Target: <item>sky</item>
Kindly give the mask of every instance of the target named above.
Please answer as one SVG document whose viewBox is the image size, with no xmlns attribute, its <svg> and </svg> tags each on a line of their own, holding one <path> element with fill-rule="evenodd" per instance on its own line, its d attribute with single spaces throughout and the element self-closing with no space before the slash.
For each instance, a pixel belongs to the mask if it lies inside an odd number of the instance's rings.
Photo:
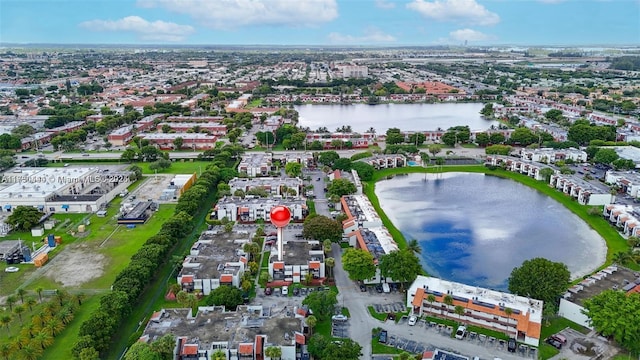
<svg viewBox="0 0 640 360">
<path fill-rule="evenodd" d="M 526 45 L 640 45 L 640 0 L 0 0 L 0 43 L 103 44 L 250 45 L 421 46 L 446 45 Z"/>
</svg>

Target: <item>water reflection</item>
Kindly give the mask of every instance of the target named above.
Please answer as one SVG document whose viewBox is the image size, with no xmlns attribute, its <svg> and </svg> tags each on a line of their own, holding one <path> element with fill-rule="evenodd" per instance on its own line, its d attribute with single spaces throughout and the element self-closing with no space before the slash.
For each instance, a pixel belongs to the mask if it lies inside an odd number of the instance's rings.
<svg viewBox="0 0 640 360">
<path fill-rule="evenodd" d="M 603 239 L 585 223 L 554 200 L 514 181 L 480 174 L 454 173 L 434 174 L 413 174 L 397 177 L 377 183 L 376 192 L 382 207 L 391 220 L 403 233 L 407 239 L 416 238 L 422 247 L 421 257 L 424 268 L 431 274 L 450 280 L 497 289 L 506 289 L 507 279 L 512 269 L 527 259 L 542 257 L 566 263 L 574 277 L 580 277 L 592 271 L 605 262 L 606 246 Z"/>
</svg>

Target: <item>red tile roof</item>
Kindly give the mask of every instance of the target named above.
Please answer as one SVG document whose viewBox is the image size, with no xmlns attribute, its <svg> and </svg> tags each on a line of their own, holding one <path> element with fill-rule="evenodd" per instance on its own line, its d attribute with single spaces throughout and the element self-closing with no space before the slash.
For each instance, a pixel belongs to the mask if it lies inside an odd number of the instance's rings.
<svg viewBox="0 0 640 360">
<path fill-rule="evenodd" d="M 194 282 L 194 276 L 192 275 L 186 275 L 181 278 L 181 284 L 192 283 Z"/>
<path fill-rule="evenodd" d="M 198 353 L 198 345 L 192 344 L 184 344 L 181 351 L 181 355 L 197 355 Z"/>
<path fill-rule="evenodd" d="M 253 344 L 251 343 L 242 343 L 244 344 L 239 344 L 238 349 L 238 353 L 242 355 L 249 355 L 253 354 Z"/>
<path fill-rule="evenodd" d="M 299 332 L 295 332 L 295 341 L 297 344 L 304 345 L 306 344 L 306 338 L 303 334 Z"/>
<path fill-rule="evenodd" d="M 320 269 L 320 263 L 316 261 L 314 261 L 309 263 L 309 268 L 312 269 Z"/>
<path fill-rule="evenodd" d="M 284 269 L 284 263 L 282 262 L 274 262 L 273 265 L 273 269 L 281 270 Z"/>
<path fill-rule="evenodd" d="M 233 275 L 229 274 L 224 274 L 220 276 L 220 282 L 229 283 L 231 283 L 233 280 Z"/>
</svg>

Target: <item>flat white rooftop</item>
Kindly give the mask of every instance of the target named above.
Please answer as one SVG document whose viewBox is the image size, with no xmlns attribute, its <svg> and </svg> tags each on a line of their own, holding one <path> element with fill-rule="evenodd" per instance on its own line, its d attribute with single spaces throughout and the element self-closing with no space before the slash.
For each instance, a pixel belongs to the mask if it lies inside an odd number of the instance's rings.
<svg viewBox="0 0 640 360">
<path fill-rule="evenodd" d="M 97 171 L 97 168 L 81 167 L 71 167 L 67 168 L 35 168 L 13 169 L 4 173 L 2 184 L 6 187 L 0 187 L 0 199 L 11 199 L 19 197 L 24 198 L 43 198 L 62 190 L 70 184 L 75 183 L 82 182 L 82 179 Z"/>
</svg>

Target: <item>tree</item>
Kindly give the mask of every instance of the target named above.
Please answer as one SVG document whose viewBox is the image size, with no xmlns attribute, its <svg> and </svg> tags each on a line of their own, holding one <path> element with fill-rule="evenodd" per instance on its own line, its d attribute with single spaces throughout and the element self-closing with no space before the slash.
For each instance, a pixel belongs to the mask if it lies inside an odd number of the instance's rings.
<svg viewBox="0 0 640 360">
<path fill-rule="evenodd" d="M 53 342 L 53 337 L 49 334 L 43 331 L 39 331 L 33 338 L 33 341 L 38 345 L 44 350 L 46 347 L 50 346 Z"/>
<path fill-rule="evenodd" d="M 306 296 L 306 297 L 302 302 L 303 305 L 307 305 L 313 312 L 314 316 L 316 316 L 318 320 L 323 321 L 331 316 L 337 303 L 337 294 L 333 291 L 315 291 Z"/>
<path fill-rule="evenodd" d="M 488 134 L 484 132 L 480 132 L 482 133 L 477 133 L 475 137 L 475 141 L 478 146 L 483 147 L 487 145 L 491 142 Z"/>
<path fill-rule="evenodd" d="M 525 127 L 516 128 L 511 135 L 509 140 L 511 144 L 523 146 L 527 146 L 533 143 L 538 141 L 538 139 L 531 130 Z"/>
<path fill-rule="evenodd" d="M 313 273 L 309 272 L 307 272 L 304 277 L 304 281 L 308 286 L 311 285 L 311 284 L 313 280 Z"/>
<path fill-rule="evenodd" d="M 314 315 L 310 315 L 305 320 L 310 330 L 310 334 L 313 334 L 313 330 L 317 324 L 317 319 Z"/>
<path fill-rule="evenodd" d="M 17 206 L 7 218 L 5 222 L 13 226 L 16 230 L 21 231 L 29 231 L 33 226 L 37 225 L 44 214 L 36 208 L 29 206 Z"/>
<path fill-rule="evenodd" d="M 512 309 L 509 307 L 505 307 L 504 312 L 508 319 L 508 323 L 510 323 L 510 319 L 512 314 L 513 314 L 513 309 Z"/>
<path fill-rule="evenodd" d="M 380 272 L 383 277 L 388 277 L 401 283 L 401 288 L 403 288 L 405 283 L 413 282 L 418 274 L 420 274 L 422 270 L 419 259 L 408 248 L 403 250 L 393 251 L 380 257 L 379 264 Z"/>
<path fill-rule="evenodd" d="M 347 338 L 342 340 L 339 342 L 329 342 L 324 349 L 322 353 L 321 359 L 326 360 L 334 359 L 347 360 L 355 360 L 359 359 L 362 354 L 362 346 L 351 339 Z"/>
<path fill-rule="evenodd" d="M 433 304 L 436 300 L 436 299 L 435 295 L 431 294 L 430 293 L 427 297 L 427 300 L 430 304 L 430 306 L 433 306 Z"/>
<path fill-rule="evenodd" d="M 244 302 L 242 295 L 242 290 L 239 289 L 233 286 L 226 285 L 222 285 L 217 288 L 211 291 L 211 293 L 207 296 L 206 301 L 207 305 L 225 306 L 226 309 L 231 310 L 235 310 L 237 306 Z"/>
<path fill-rule="evenodd" d="M 285 166 L 285 173 L 290 177 L 299 177 L 302 173 L 302 164 L 301 164 L 297 162 L 288 162 Z"/>
<path fill-rule="evenodd" d="M 178 150 L 182 148 L 184 141 L 185 140 L 181 137 L 176 137 L 173 141 L 174 148 Z"/>
<path fill-rule="evenodd" d="M 6 305 L 9 306 L 9 310 L 12 311 L 13 311 L 13 305 L 17 303 L 18 299 L 17 300 L 17 296 L 13 295 L 9 295 L 5 300 Z"/>
<path fill-rule="evenodd" d="M 273 359 L 280 359 L 282 355 L 282 349 L 279 347 L 274 346 L 270 346 L 265 349 L 265 355 L 270 358 Z"/>
<path fill-rule="evenodd" d="M 22 315 L 26 310 L 25 306 L 24 305 L 20 305 L 13 308 L 13 313 L 17 315 L 19 319 L 21 324 L 23 323 L 22 319 Z"/>
<path fill-rule="evenodd" d="M 165 334 L 159 339 L 151 343 L 151 347 L 154 352 L 158 354 L 160 359 L 164 360 L 168 360 L 173 359 L 173 353 L 176 341 L 175 335 L 169 334 Z"/>
<path fill-rule="evenodd" d="M 323 215 L 319 215 L 306 219 L 303 225 L 303 237 L 307 239 L 328 239 L 334 242 L 340 241 L 343 233 L 342 226 L 336 221 Z"/>
<path fill-rule="evenodd" d="M 484 105 L 480 112 L 481 115 L 489 117 L 494 115 L 495 111 L 493 107 L 493 103 L 488 103 Z"/>
<path fill-rule="evenodd" d="M 450 295 L 445 295 L 443 301 L 443 302 L 446 306 L 447 307 L 447 311 L 449 311 L 451 305 L 452 307 L 453 303 L 453 297 Z"/>
<path fill-rule="evenodd" d="M 20 288 L 17 290 L 17 294 L 20 298 L 22 304 L 24 304 L 24 296 L 25 296 L 27 292 L 24 288 Z"/>
<path fill-rule="evenodd" d="M 79 360 L 98 360 L 100 359 L 98 351 L 97 351 L 92 347 L 88 347 L 82 349 L 79 354 Z"/>
<path fill-rule="evenodd" d="M 373 166 L 367 163 L 360 161 L 353 161 L 351 164 L 351 168 L 356 171 L 361 180 L 365 181 L 372 180 L 375 169 Z"/>
<path fill-rule="evenodd" d="M 318 162 L 323 165 L 330 166 L 328 167 L 333 167 L 334 161 L 341 157 L 339 155 L 336 151 L 323 151 L 325 152 L 321 152 L 318 156 Z"/>
<path fill-rule="evenodd" d="M 522 265 L 513 269 L 508 280 L 508 288 L 511 293 L 544 301 L 545 303 L 555 307 L 559 298 L 567 289 L 570 278 L 570 273 L 565 264 L 548 260 L 543 258 L 535 258 L 533 259 L 524 261 Z"/>
<path fill-rule="evenodd" d="M 617 160 L 619 156 L 615 150 L 611 148 L 600 148 L 595 155 L 593 159 L 594 163 L 605 164 L 610 164 Z"/>
<path fill-rule="evenodd" d="M 638 309 L 640 309 L 640 294 L 635 293 L 625 294 L 625 292 L 613 290 L 606 290 L 591 298 L 584 301 L 585 315 L 589 317 L 590 324 L 599 332 L 606 336 L 612 336 L 615 341 L 630 352 L 640 353 L 640 324 L 637 320 Z"/>
<path fill-rule="evenodd" d="M 489 142 L 492 144 L 501 144 L 505 142 L 505 137 L 502 133 L 496 132 L 489 134 Z"/>
<path fill-rule="evenodd" d="M 459 320 L 462 321 L 461 317 L 465 314 L 465 309 L 463 306 L 457 305 L 456 305 L 454 309 L 454 313 L 459 316 Z"/>
<path fill-rule="evenodd" d="M 37 287 L 35 290 L 38 295 L 39 299 L 39 302 L 42 302 L 42 292 L 44 291 L 43 287 Z"/>
<path fill-rule="evenodd" d="M 354 183 L 347 179 L 343 178 L 337 178 L 330 182 L 327 188 L 327 195 L 336 195 L 340 197 L 347 195 L 356 193 L 357 189 Z"/>
<path fill-rule="evenodd" d="M 343 253 L 342 262 L 344 270 L 347 271 L 351 280 L 366 280 L 374 277 L 376 273 L 376 267 L 373 256 L 367 251 L 361 249 L 349 248 Z"/>
<path fill-rule="evenodd" d="M 438 144 L 430 144 L 428 148 L 429 154 L 430 152 L 432 156 L 434 156 L 442 151 L 442 146 Z"/>
<path fill-rule="evenodd" d="M 329 273 L 328 277 L 331 278 L 333 277 L 333 273 L 332 269 L 334 268 L 335 264 L 335 260 L 333 257 L 329 257 L 325 259 L 325 264 L 327 267 L 329 271 Z"/>
<path fill-rule="evenodd" d="M 3 314 L 1 315 L 0 316 L 0 325 L 5 326 L 8 334 L 9 332 L 9 325 L 10 325 L 12 320 L 12 316 L 8 314 Z"/>
<path fill-rule="evenodd" d="M 347 158 L 341 158 L 343 157 L 336 159 L 333 164 L 333 169 L 345 171 L 350 171 L 352 167 L 352 163 L 351 159 Z"/>
<path fill-rule="evenodd" d="M 216 350 L 216 351 L 212 353 L 212 360 L 227 360 L 227 357 L 225 353 L 221 350 Z"/>
<path fill-rule="evenodd" d="M 124 360 L 162 360 L 158 353 L 155 352 L 148 343 L 138 341 L 133 344 L 129 349 L 125 355 Z"/>
<path fill-rule="evenodd" d="M 540 175 L 546 183 L 549 183 L 552 175 L 555 173 L 553 169 L 549 168 L 544 168 L 539 171 L 539 173 Z"/>
<path fill-rule="evenodd" d="M 422 249 L 421 248 L 417 240 L 415 239 L 411 239 L 407 244 L 406 250 L 407 250 L 414 254 L 420 254 Z"/>
<path fill-rule="evenodd" d="M 127 162 L 131 163 L 132 162 L 138 157 L 138 154 L 135 149 L 129 148 L 123 152 L 121 156 L 121 160 Z"/>
<path fill-rule="evenodd" d="M 32 296 L 29 296 L 26 300 L 25 304 L 28 306 L 30 311 L 32 311 L 34 306 L 38 303 L 36 299 Z"/>
</svg>

